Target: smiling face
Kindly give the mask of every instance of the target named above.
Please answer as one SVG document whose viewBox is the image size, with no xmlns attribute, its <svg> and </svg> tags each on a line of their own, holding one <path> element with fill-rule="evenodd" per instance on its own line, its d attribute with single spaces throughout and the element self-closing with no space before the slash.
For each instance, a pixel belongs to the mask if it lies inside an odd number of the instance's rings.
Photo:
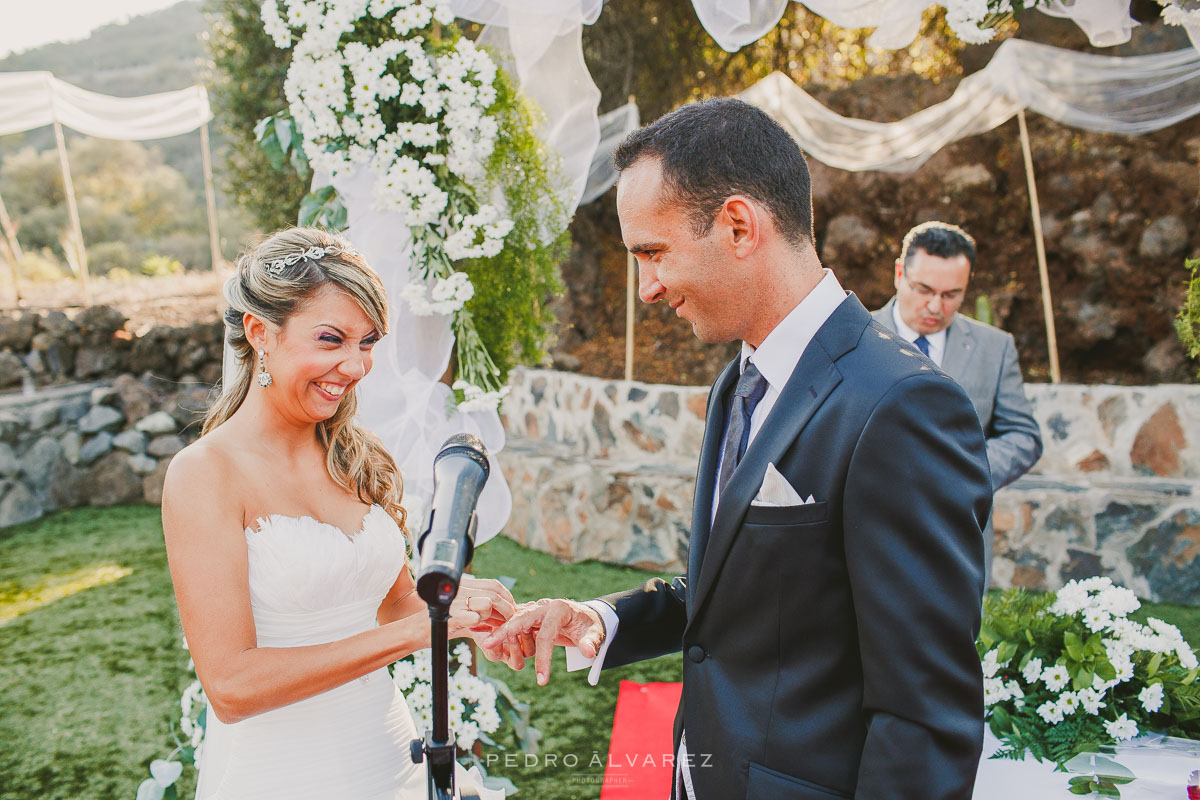
<svg viewBox="0 0 1200 800">
<path fill-rule="evenodd" d="M 961 254 L 946 258 L 932 255 L 922 249 L 914 249 L 908 256 L 908 263 L 896 260 L 894 283 L 896 290 L 896 301 L 900 316 L 906 325 L 923 335 L 930 335 L 948 327 L 962 304 L 970 276 L 971 266 L 967 256 Z"/>
<path fill-rule="evenodd" d="M 331 285 L 326 285 L 299 306 L 282 327 L 266 336 L 267 368 L 274 380 L 267 390 L 274 402 L 283 404 L 283 413 L 304 422 L 318 422 L 333 417 L 343 397 L 371 370 L 374 346 L 381 335 L 358 303 L 348 295 Z"/>
<path fill-rule="evenodd" d="M 639 295 L 645 303 L 665 302 L 682 318 L 690 322 L 697 337 L 705 342 L 714 343 L 747 338 L 747 325 L 755 318 L 753 288 L 748 274 L 730 254 L 731 230 L 720 215 L 706 236 L 696 237 L 685 211 L 666 197 L 662 172 L 657 159 L 647 158 L 638 161 L 622 172 L 618 186 L 617 203 L 623 241 L 639 263 Z"/>
</svg>

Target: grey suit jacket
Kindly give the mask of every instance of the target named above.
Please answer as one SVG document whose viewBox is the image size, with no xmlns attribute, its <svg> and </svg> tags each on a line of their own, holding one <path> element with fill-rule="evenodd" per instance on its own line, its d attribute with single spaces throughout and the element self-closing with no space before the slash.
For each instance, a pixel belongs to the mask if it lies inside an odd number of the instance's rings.
<svg viewBox="0 0 1200 800">
<path fill-rule="evenodd" d="M 1040 429 L 1025 393 L 1014 340 L 1011 334 L 957 313 L 947 331 L 946 350 L 941 368 L 964 388 L 975 407 L 985 434 L 988 459 L 994 490 L 1010 484 L 1030 469 L 1039 459 L 1043 449 Z M 871 313 L 874 319 L 889 331 L 897 333 L 893 313 L 894 297 L 883 307 Z"/>
</svg>

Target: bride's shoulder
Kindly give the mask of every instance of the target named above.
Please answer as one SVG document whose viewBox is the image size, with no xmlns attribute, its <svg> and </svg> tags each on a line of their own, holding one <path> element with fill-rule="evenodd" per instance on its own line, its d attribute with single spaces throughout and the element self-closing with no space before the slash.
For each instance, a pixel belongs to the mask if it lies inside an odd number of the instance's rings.
<svg viewBox="0 0 1200 800">
<path fill-rule="evenodd" d="M 244 485 L 239 476 L 244 472 L 238 453 L 218 436 L 211 434 L 199 439 L 186 447 L 174 456 L 167 467 L 163 492 L 164 504 L 184 497 L 194 500 L 217 498 L 227 501 L 232 499 L 237 487 Z"/>
</svg>

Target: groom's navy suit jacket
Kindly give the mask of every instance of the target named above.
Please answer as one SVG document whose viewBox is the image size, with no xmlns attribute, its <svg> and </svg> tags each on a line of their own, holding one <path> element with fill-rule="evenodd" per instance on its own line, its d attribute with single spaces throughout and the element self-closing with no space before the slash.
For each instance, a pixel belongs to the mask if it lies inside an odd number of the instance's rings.
<svg viewBox="0 0 1200 800">
<path fill-rule="evenodd" d="M 984 528 L 992 498 L 983 434 L 971 402 L 959 385 L 873 320 L 857 299 L 850 294 L 815 335 L 721 496 L 710 530 L 713 494 L 729 398 L 738 375 L 737 358 L 722 372 L 711 390 L 696 484 L 688 572 L 670 582 L 654 579 L 634 591 L 602 598 L 614 607 L 620 622 L 604 661 L 605 668 L 683 650 L 683 693 L 675 729 L 675 748 L 685 728 L 696 800 L 810 800 L 851 797 L 873 800 L 945 800 L 970 797 L 982 745 L 982 676 L 974 644 L 980 622 Z M 802 496 L 816 502 L 788 507 L 751 506 L 771 462 Z"/>
</svg>

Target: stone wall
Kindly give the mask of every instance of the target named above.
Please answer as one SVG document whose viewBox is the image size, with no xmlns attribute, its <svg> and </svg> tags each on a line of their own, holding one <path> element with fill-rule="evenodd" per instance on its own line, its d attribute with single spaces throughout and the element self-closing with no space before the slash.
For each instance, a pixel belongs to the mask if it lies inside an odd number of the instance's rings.
<svg viewBox="0 0 1200 800">
<path fill-rule="evenodd" d="M 997 531 L 994 582 L 1051 590 L 1072 578 L 1103 573 L 1148 599 L 1200 604 L 1200 386 L 1174 385 L 1132 387 L 1030 384 L 1028 389 L 1045 440 L 1045 454 L 1033 471 L 997 494 L 994 514 Z M 503 411 L 509 440 L 499 458 L 513 493 L 513 514 L 505 533 L 519 542 L 570 561 L 592 558 L 667 572 L 681 571 L 685 562 L 695 468 L 702 435 L 707 387 L 684 387 L 610 381 L 554 371 L 517 370 Z"/>
<path fill-rule="evenodd" d="M 140 380 L 126 373 L 109 383 L 78 383 L 0 397 L 0 527 L 34 519 L 51 510 L 76 506 L 106 506 L 127 503 L 159 503 L 168 461 L 197 434 L 210 394 L 209 386 L 196 382 L 170 382 L 148 377 Z"/>
</svg>

